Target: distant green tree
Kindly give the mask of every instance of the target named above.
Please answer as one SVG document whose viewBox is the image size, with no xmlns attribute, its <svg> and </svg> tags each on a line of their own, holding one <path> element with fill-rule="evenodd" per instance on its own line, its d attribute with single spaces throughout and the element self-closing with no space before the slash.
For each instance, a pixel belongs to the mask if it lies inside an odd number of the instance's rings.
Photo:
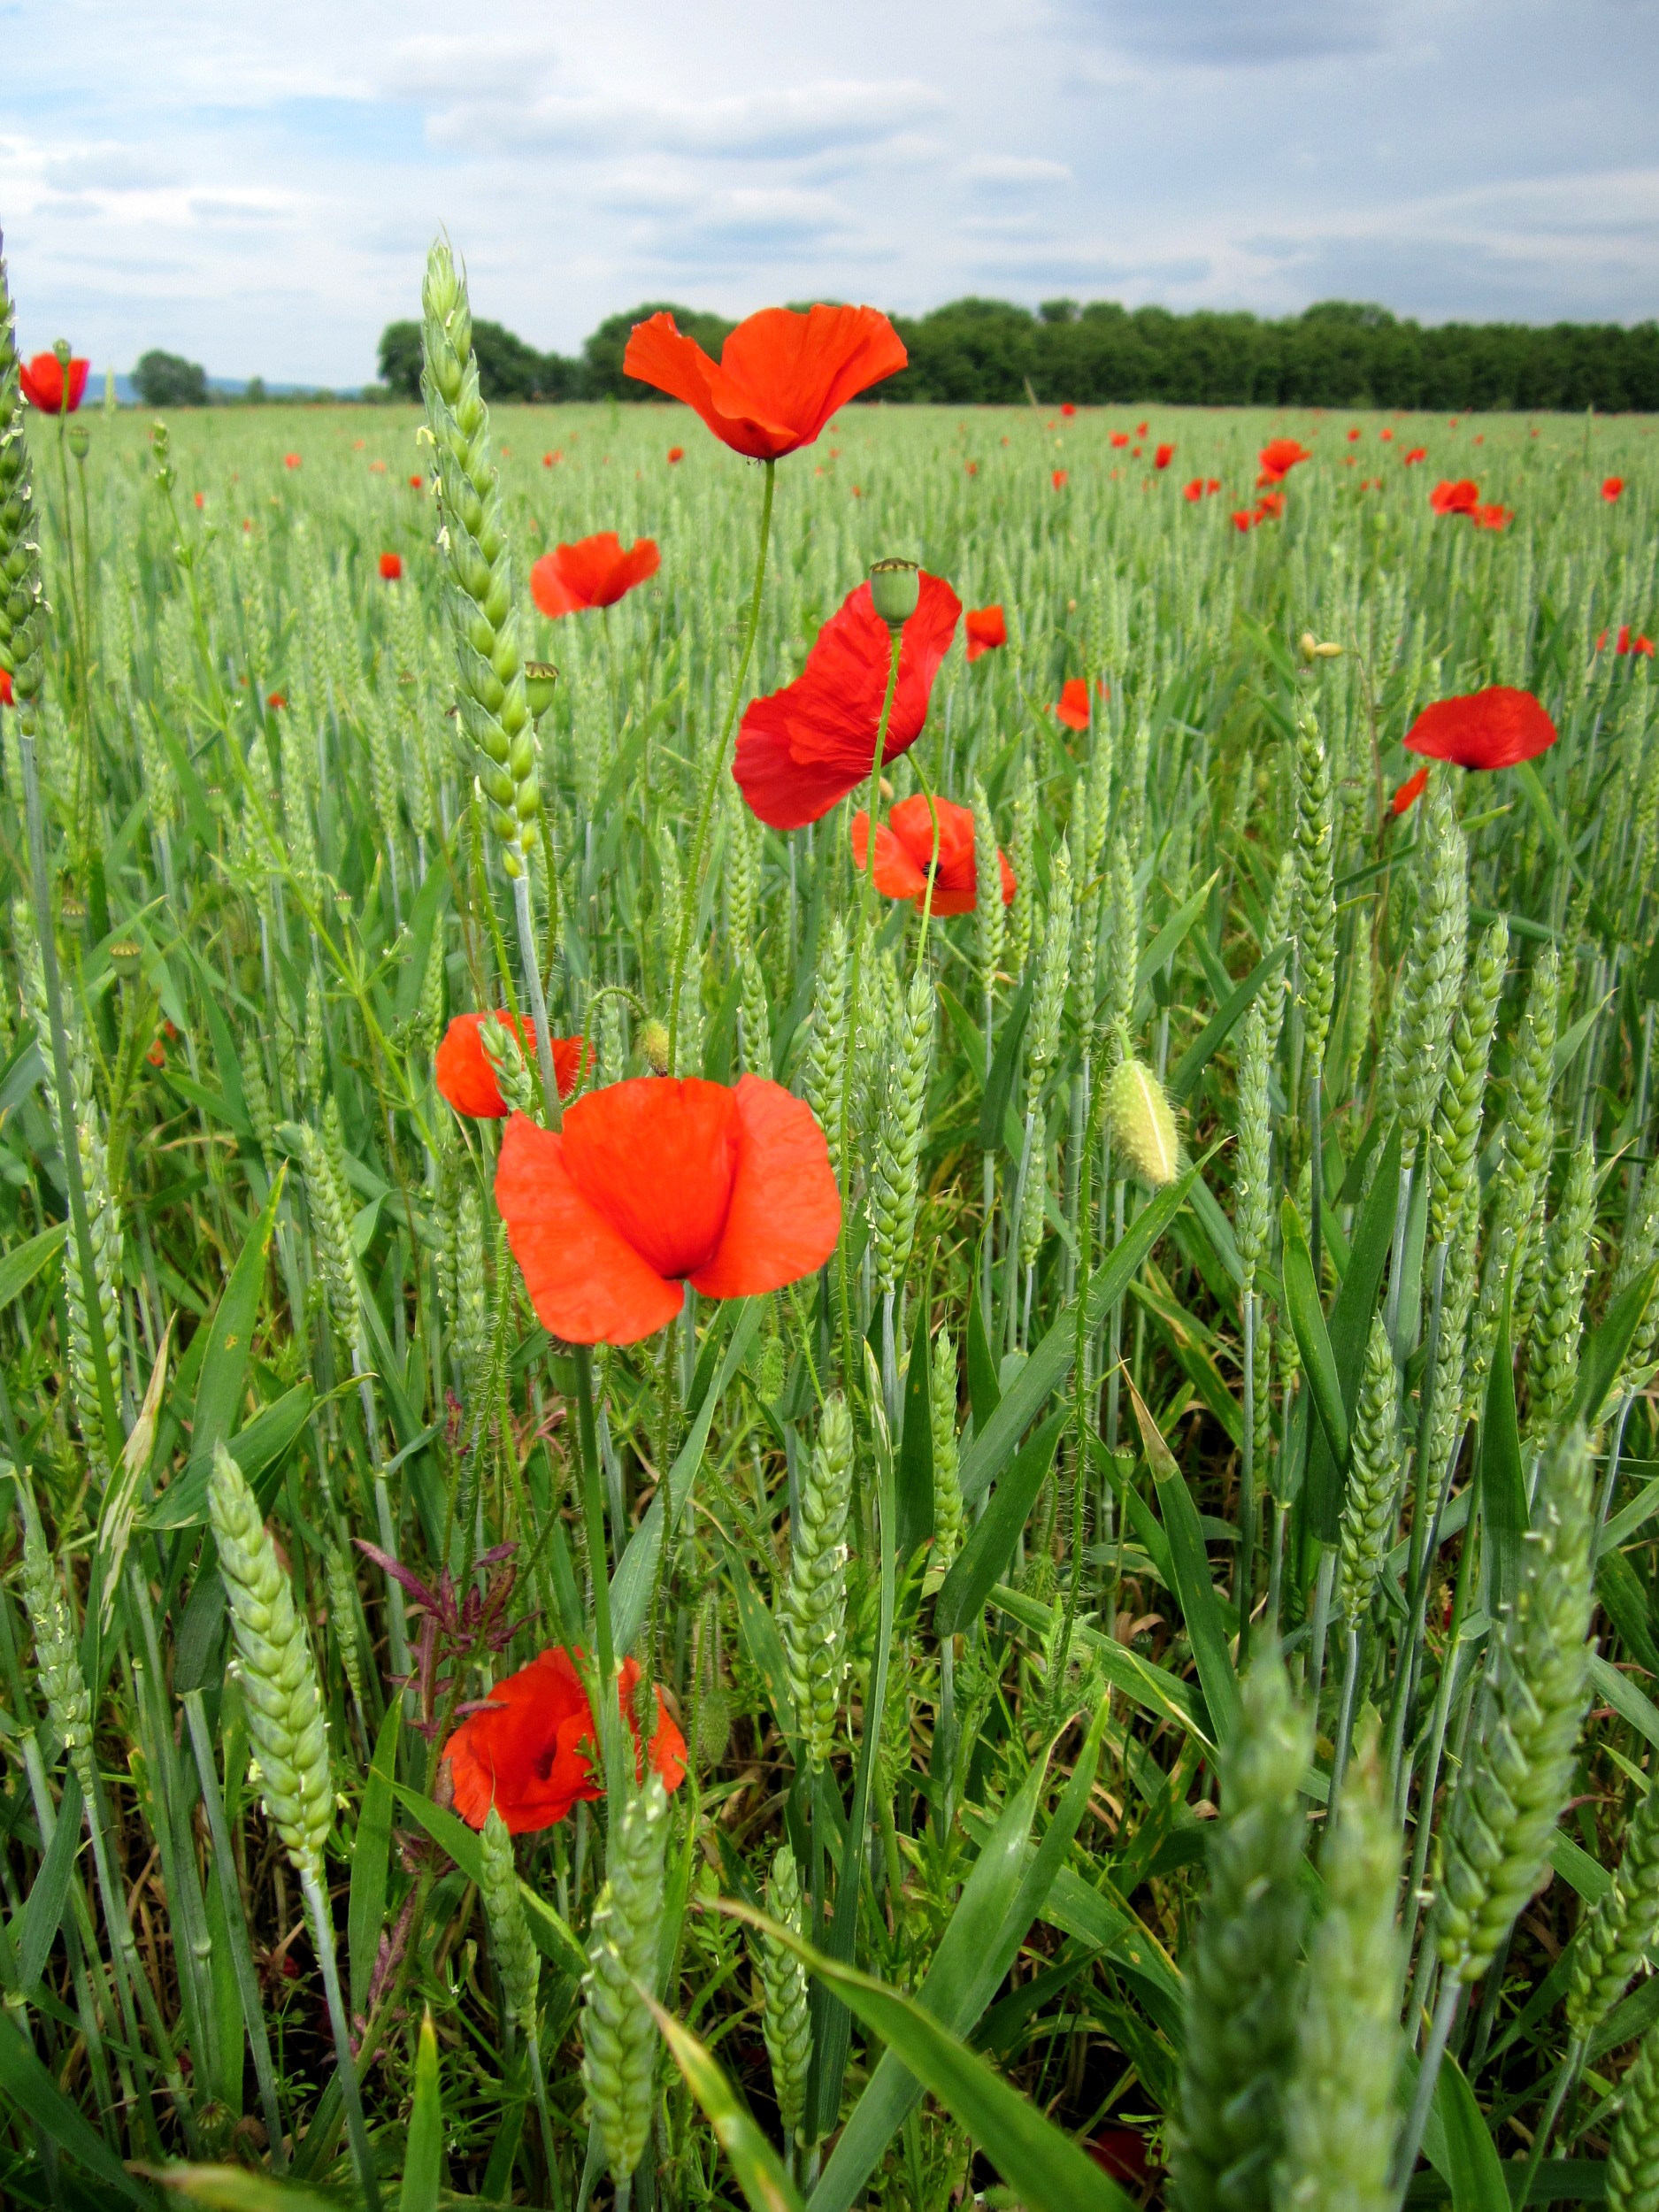
<svg viewBox="0 0 1659 2212">
<path fill-rule="evenodd" d="M 157 410 L 204 405 L 210 403 L 206 375 L 204 367 L 163 349 L 151 349 L 138 360 L 134 372 L 134 382 L 145 406 Z"/>
<path fill-rule="evenodd" d="M 243 392 L 243 401 L 249 404 L 264 404 L 267 400 L 268 395 L 264 379 L 257 375 L 249 380 Z"/>
<path fill-rule="evenodd" d="M 622 362 L 632 327 L 657 312 L 672 314 L 679 332 L 695 340 L 717 361 L 725 340 L 734 326 L 726 319 L 671 303 L 656 302 L 607 318 L 587 341 L 583 348 L 584 394 L 587 397 L 642 401 L 659 396 L 653 388 L 625 375 Z"/>
<path fill-rule="evenodd" d="M 382 332 L 377 353 L 380 380 L 395 395 L 408 400 L 419 400 L 422 353 L 420 324 L 411 319 L 390 322 Z"/>
<path fill-rule="evenodd" d="M 580 365 L 555 353 L 543 354 L 495 321 L 480 319 L 472 326 L 482 395 L 488 402 L 566 399 L 579 396 Z M 419 400 L 422 356 L 420 325 L 413 320 L 388 324 L 380 338 L 378 356 L 380 380 L 399 398 Z"/>
</svg>

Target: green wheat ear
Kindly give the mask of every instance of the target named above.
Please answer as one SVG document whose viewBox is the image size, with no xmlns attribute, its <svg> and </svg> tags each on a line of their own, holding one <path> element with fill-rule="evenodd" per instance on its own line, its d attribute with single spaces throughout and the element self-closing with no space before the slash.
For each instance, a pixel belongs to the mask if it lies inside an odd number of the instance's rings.
<svg viewBox="0 0 1659 2212">
<path fill-rule="evenodd" d="M 826 1402 L 812 1458 L 802 1481 L 800 1523 L 791 1528 L 789 1574 L 780 1608 L 779 1627 L 798 1729 L 812 1770 L 822 1769 L 833 1749 L 841 1686 L 848 1663 L 845 1624 L 847 1601 L 845 1526 L 850 1502 L 854 1457 L 852 1423 L 845 1400 L 837 1393 Z"/>
<path fill-rule="evenodd" d="M 1649 2028 L 1635 2060 L 1619 2085 L 1624 2105 L 1609 2147 L 1606 2172 L 1608 2212 L 1659 2212 L 1659 2028 Z"/>
<path fill-rule="evenodd" d="M 584 1978 L 582 2077 L 612 2177 L 620 2189 L 627 2185 L 643 2155 L 650 2126 L 657 2035 L 644 1993 L 654 1991 L 663 1902 L 663 1859 L 668 1825 L 668 1803 L 660 1778 L 653 1770 L 642 1789 L 629 1795 L 611 1839 L 607 1880 L 593 1914 L 588 1974 Z"/>
<path fill-rule="evenodd" d="M 750 1939 L 757 1956 L 763 2001 L 763 2026 L 785 2140 L 804 2142 L 802 2131 L 812 2046 L 805 1970 L 795 1955 L 773 1938 L 761 1934 Z M 798 1935 L 802 1930 L 803 1900 L 794 1851 L 786 1843 L 776 1855 L 766 1886 L 766 1907 L 770 1916 Z"/>
<path fill-rule="evenodd" d="M 250 1488 L 235 1460 L 222 1444 L 216 1448 L 208 1487 L 209 1511 L 228 1601 L 252 1749 L 258 1764 L 266 1812 L 297 1870 L 316 1878 L 333 1824 L 333 1800 L 323 1709 L 314 1658 L 293 1594 Z"/>
</svg>

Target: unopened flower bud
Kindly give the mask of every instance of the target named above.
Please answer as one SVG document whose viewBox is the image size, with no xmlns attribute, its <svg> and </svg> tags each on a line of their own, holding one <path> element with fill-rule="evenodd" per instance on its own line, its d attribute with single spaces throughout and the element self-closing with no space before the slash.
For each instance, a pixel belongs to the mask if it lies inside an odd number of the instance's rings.
<svg viewBox="0 0 1659 2212">
<path fill-rule="evenodd" d="M 1173 1110 L 1155 1071 L 1135 1058 L 1125 1057 L 1109 1078 L 1106 1103 L 1114 1142 L 1144 1181 L 1156 1189 L 1172 1182 L 1179 1170 L 1179 1137 Z"/>
<path fill-rule="evenodd" d="M 89 448 L 89 434 L 83 424 L 76 423 L 72 425 L 67 433 L 67 442 L 70 452 L 78 463 L 84 461 Z"/>
<path fill-rule="evenodd" d="M 640 1033 L 641 1047 L 651 1071 L 658 1076 L 667 1074 L 670 1067 L 670 1040 L 666 1025 L 658 1019 L 650 1019 L 642 1025 Z"/>
<path fill-rule="evenodd" d="M 899 629 L 916 612 L 919 601 L 920 565 L 902 558 L 891 557 L 874 562 L 869 575 L 873 608 L 879 618 L 891 629 Z"/>
</svg>

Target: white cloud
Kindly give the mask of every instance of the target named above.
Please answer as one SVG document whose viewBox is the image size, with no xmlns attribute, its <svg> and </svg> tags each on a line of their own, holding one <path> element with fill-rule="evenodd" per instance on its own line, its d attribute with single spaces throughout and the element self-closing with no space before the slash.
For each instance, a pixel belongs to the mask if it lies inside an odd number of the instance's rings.
<svg viewBox="0 0 1659 2212">
<path fill-rule="evenodd" d="M 996 188 L 1034 187 L 1070 183 L 1074 173 L 1069 165 L 1046 157 L 979 156 L 963 165 L 961 174 L 968 183 Z"/>
</svg>

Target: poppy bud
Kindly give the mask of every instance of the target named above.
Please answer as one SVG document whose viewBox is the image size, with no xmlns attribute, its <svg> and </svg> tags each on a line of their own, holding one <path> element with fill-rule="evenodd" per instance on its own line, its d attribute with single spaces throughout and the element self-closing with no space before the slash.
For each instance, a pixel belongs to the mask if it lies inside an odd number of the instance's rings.
<svg viewBox="0 0 1659 2212">
<path fill-rule="evenodd" d="M 539 718 L 552 703 L 558 674 L 556 665 L 549 662 L 526 662 L 524 669 L 526 699 L 533 717 Z"/>
<path fill-rule="evenodd" d="M 68 429 L 67 442 L 71 453 L 77 462 L 84 461 L 89 447 L 89 435 L 84 425 L 77 422 Z"/>
<path fill-rule="evenodd" d="M 648 1064 L 654 1074 L 661 1076 L 669 1072 L 669 1034 L 665 1025 L 657 1019 L 649 1019 L 642 1026 L 640 1033 L 640 1044 Z"/>
<path fill-rule="evenodd" d="M 876 614 L 891 629 L 899 629 L 918 609 L 920 588 L 920 564 L 895 557 L 874 562 L 870 572 L 872 599 Z"/>
<path fill-rule="evenodd" d="M 1109 1078 L 1106 1102 L 1113 1140 L 1144 1182 L 1156 1189 L 1172 1182 L 1179 1169 L 1179 1141 L 1174 1113 L 1155 1071 L 1135 1058 L 1125 1057 Z"/>
</svg>

